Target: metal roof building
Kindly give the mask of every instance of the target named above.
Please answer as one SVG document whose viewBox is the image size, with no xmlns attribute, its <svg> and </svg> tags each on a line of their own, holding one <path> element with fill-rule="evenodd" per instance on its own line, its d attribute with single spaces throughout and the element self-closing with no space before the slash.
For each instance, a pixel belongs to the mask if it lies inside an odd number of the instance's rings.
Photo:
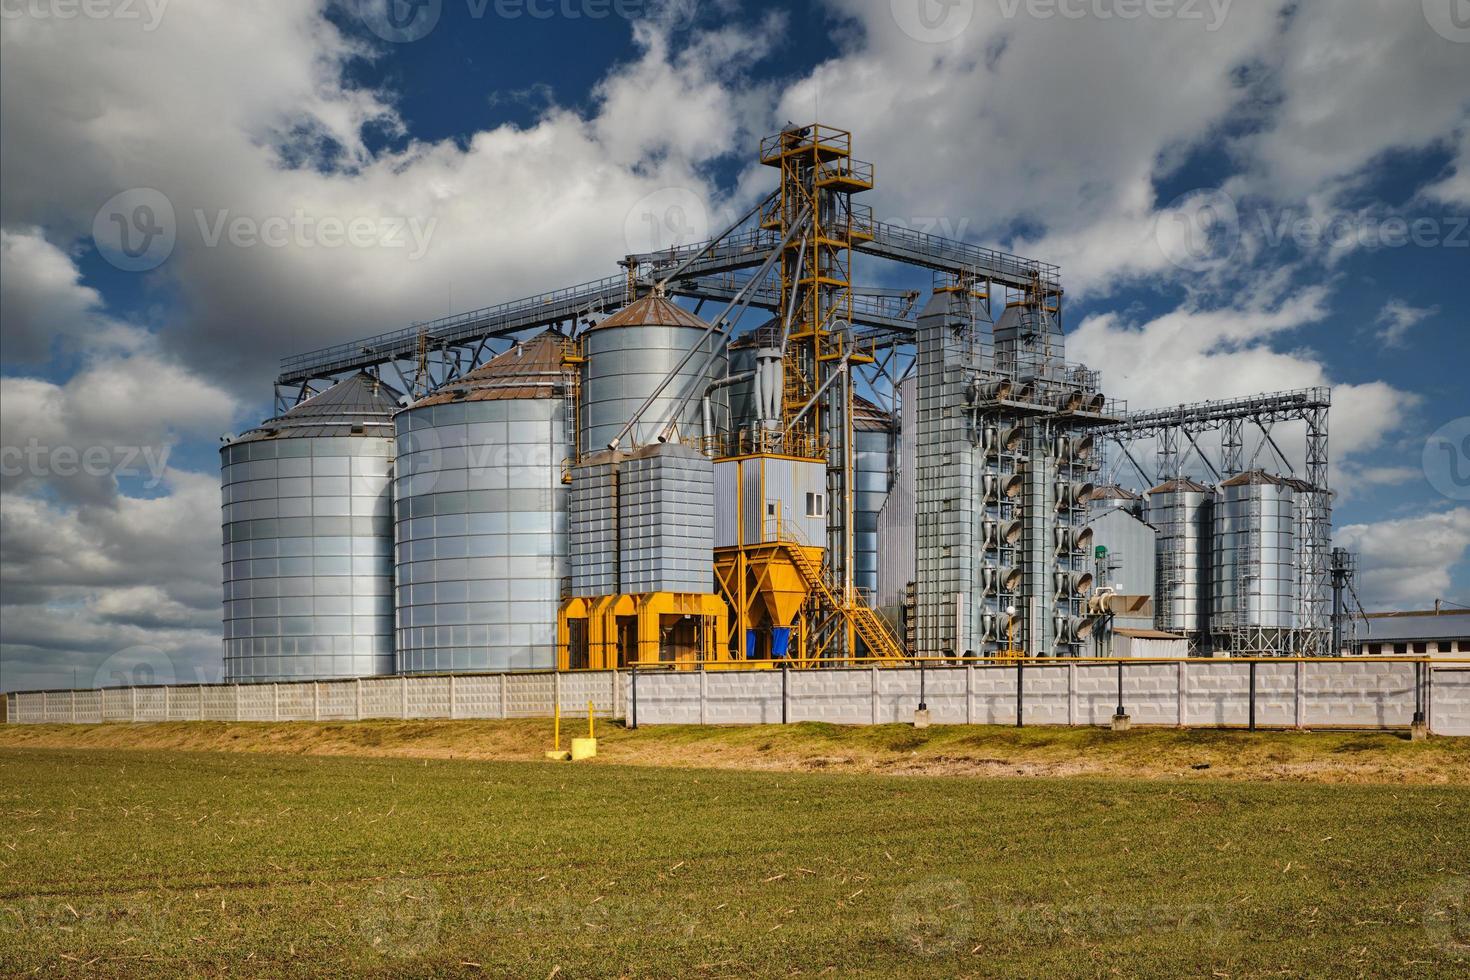
<svg viewBox="0 0 1470 980">
<path fill-rule="evenodd" d="M 1368 614 L 1366 628 L 1360 630 L 1353 653 L 1371 655 L 1387 655 L 1470 656 L 1470 610 L 1441 610 L 1373 613 Z"/>
</svg>

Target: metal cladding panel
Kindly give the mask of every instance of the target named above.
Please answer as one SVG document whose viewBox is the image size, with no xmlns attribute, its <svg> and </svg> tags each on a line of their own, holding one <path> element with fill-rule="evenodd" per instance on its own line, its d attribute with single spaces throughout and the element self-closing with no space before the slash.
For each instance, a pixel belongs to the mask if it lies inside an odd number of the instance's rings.
<svg viewBox="0 0 1470 980">
<path fill-rule="evenodd" d="M 915 476 L 917 465 L 917 378 L 909 378 L 900 385 L 900 414 L 896 478 L 879 514 L 877 592 L 879 606 L 897 620 L 893 613 L 902 605 L 907 584 L 916 580 L 915 557 L 916 538 L 915 523 Z"/>
<path fill-rule="evenodd" d="M 620 591 L 629 595 L 657 592 L 707 593 L 713 589 L 714 505 L 714 478 L 711 460 L 687 447 L 669 444 L 646 449 L 623 460 L 620 465 L 618 504 L 618 534 L 620 542 Z"/>
<path fill-rule="evenodd" d="M 1109 573 L 1107 580 L 1098 582 L 1098 586 L 1121 587 L 1120 594 L 1129 595 L 1154 596 L 1156 584 L 1156 562 L 1157 532 L 1153 527 L 1124 510 L 1115 509 L 1099 515 L 1092 515 L 1089 525 L 1094 533 L 1094 545 L 1107 547 L 1109 563 L 1117 566 Z"/>
<path fill-rule="evenodd" d="M 515 400 L 464 401 L 412 408 L 397 416 L 398 441 L 396 525 L 397 614 L 396 657 L 400 674 L 554 667 L 555 661 L 555 621 L 567 565 L 567 491 L 560 481 L 561 463 L 570 453 L 564 404 L 560 399 L 532 398 Z"/>
<path fill-rule="evenodd" d="M 1175 632 L 1198 633 L 1208 630 L 1212 600 L 1211 579 L 1214 498 L 1212 492 L 1188 489 L 1171 489 L 1151 493 L 1148 498 L 1148 521 L 1157 529 L 1156 591 L 1155 622 L 1160 629 Z"/>
<path fill-rule="evenodd" d="M 618 594 L 617 464 L 610 454 L 605 458 L 574 466 L 570 506 L 570 566 L 572 593 L 581 597 Z"/>
<path fill-rule="evenodd" d="M 583 427 L 582 445 L 591 451 L 607 446 L 692 347 L 697 349 L 650 406 L 624 442 L 624 446 L 653 444 L 681 401 L 685 404 L 677 419 L 680 441 L 689 442 L 700 436 L 702 428 L 702 393 L 710 380 L 725 375 L 726 354 L 716 336 L 705 336 L 701 328 L 650 324 L 594 328 L 585 334 L 584 345 L 586 357 L 582 395 Z M 706 374 L 699 371 L 712 349 L 718 351 Z"/>
<path fill-rule="evenodd" d="M 853 539 L 854 585 L 869 595 L 876 595 L 878 590 L 878 529 L 879 515 L 888 496 L 890 487 L 890 465 L 891 433 L 884 431 L 856 431 L 854 435 Z"/>
<path fill-rule="evenodd" d="M 728 385 L 728 392 L 730 431 L 747 429 L 754 424 L 757 416 L 754 381 L 750 378 Z M 753 344 L 745 343 L 731 346 L 728 350 L 729 372 L 733 376 L 749 373 L 756 369 L 757 347 Z"/>
<path fill-rule="evenodd" d="M 224 611 L 224 679 L 231 682 L 309 680 L 389 674 L 393 672 L 391 478 L 395 443 L 388 437 L 342 435 L 327 437 L 264 438 L 233 443 L 221 448 Z"/>
<path fill-rule="evenodd" d="M 760 479 L 759 487 L 748 486 L 751 502 L 755 503 L 761 516 L 755 520 L 747 519 L 747 533 L 764 526 L 762 541 L 777 540 L 778 535 L 807 545 L 820 546 L 825 544 L 827 503 L 825 463 L 774 457 L 763 457 L 758 468 L 751 460 L 746 462 L 747 482 L 754 477 Z M 752 536 L 750 543 L 760 543 Z"/>
<path fill-rule="evenodd" d="M 1222 485 L 1214 507 L 1213 614 L 1215 626 L 1227 628 L 1252 627 L 1290 629 L 1296 625 L 1295 517 L 1294 493 L 1290 487 L 1273 483 L 1231 484 Z"/>
<path fill-rule="evenodd" d="M 741 463 L 734 461 L 715 462 L 713 469 L 715 501 L 714 507 L 715 521 L 714 547 L 719 548 L 731 547 L 739 544 L 739 528 L 738 511 L 741 501 L 739 481 Z"/>
</svg>

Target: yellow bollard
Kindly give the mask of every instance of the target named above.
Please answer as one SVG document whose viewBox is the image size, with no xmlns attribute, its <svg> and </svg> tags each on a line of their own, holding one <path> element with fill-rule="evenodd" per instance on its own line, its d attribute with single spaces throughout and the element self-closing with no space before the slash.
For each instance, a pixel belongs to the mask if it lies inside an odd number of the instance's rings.
<svg viewBox="0 0 1470 980">
<path fill-rule="evenodd" d="M 554 749 L 546 752 L 545 756 L 548 760 L 557 761 L 569 761 L 572 757 L 572 753 L 565 750 L 560 750 L 559 739 L 560 715 L 559 700 L 554 709 Z"/>
<path fill-rule="evenodd" d="M 594 703 L 589 699 L 588 706 L 588 718 L 589 726 L 587 738 L 573 738 L 570 757 L 574 761 L 593 758 L 596 756 L 596 744 L 594 716 Z"/>
</svg>

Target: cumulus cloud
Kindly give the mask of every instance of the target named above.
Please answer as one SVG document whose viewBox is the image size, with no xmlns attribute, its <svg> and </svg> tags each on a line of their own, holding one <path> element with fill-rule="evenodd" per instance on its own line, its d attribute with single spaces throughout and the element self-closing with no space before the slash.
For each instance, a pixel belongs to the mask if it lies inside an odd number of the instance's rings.
<svg viewBox="0 0 1470 980">
<path fill-rule="evenodd" d="M 1368 609 L 1418 609 L 1431 607 L 1435 599 L 1448 597 L 1453 567 L 1465 560 L 1470 548 L 1470 508 L 1458 507 L 1450 510 L 1414 517 L 1347 526 L 1338 529 L 1338 538 L 1347 547 L 1357 552 L 1360 559 L 1359 595 Z"/>
<path fill-rule="evenodd" d="M 1391 299 L 1378 314 L 1375 322 L 1378 327 L 1377 336 L 1387 346 L 1393 347 L 1402 346 L 1410 330 L 1418 324 L 1439 313 L 1439 307 L 1416 307 L 1400 299 Z"/>
<path fill-rule="evenodd" d="M 157 288 L 176 291 L 182 311 L 165 332 L 167 343 L 194 370 L 229 384 L 262 385 L 281 356 L 513 297 L 619 272 L 613 260 L 639 248 L 644 215 L 667 219 L 660 195 L 686 195 L 705 216 L 721 206 L 702 170 L 713 158 L 753 145 L 747 125 L 765 121 L 770 95 L 745 75 L 779 34 L 779 16 L 701 33 L 676 49 L 656 23 L 634 25 L 635 58 L 617 66 L 595 87 L 587 111 L 551 105 L 528 127 L 502 126 L 459 140 L 428 142 L 404 138 L 390 95 L 355 87 L 344 79 L 349 66 L 382 53 L 352 40 L 323 16 L 327 0 L 285 0 L 267 6 L 203 0 L 173 7 L 152 33 L 52 19 L 22 21 L 4 37 L 4 213 L 10 225 L 46 223 L 56 241 L 84 241 L 99 206 L 128 188 L 156 188 L 170 204 L 178 239 L 166 261 L 149 275 Z M 375 154 L 367 149 L 368 132 L 399 134 Z M 707 231 L 710 218 L 683 212 L 697 234 Z M 339 229 L 362 228 L 353 245 Z"/>
</svg>

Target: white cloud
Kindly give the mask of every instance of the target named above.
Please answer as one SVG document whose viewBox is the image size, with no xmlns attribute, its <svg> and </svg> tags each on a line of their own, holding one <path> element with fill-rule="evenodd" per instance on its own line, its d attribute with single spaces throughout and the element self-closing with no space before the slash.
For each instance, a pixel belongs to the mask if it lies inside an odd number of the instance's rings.
<svg viewBox="0 0 1470 980">
<path fill-rule="evenodd" d="M 1392 299 L 1385 304 L 1375 321 L 1378 328 L 1377 337 L 1387 346 L 1393 347 L 1402 346 L 1410 330 L 1424 320 L 1438 314 L 1439 307 L 1416 307 L 1400 299 Z"/>
<path fill-rule="evenodd" d="M 765 123 L 770 93 L 747 85 L 745 67 L 760 58 L 779 33 L 780 17 L 699 34 L 674 49 L 661 28 L 644 23 L 635 28 L 636 56 L 600 80 L 586 114 L 552 105 L 528 128 L 502 126 L 473 134 L 462 143 L 407 141 L 374 155 L 365 147 L 365 128 L 398 128 L 391 95 L 354 87 L 342 79 L 350 62 L 374 53 L 349 40 L 321 16 L 326 0 L 285 0 L 267 5 L 204 0 L 171 7 L 154 33 L 69 21 L 28 21 L 4 37 L 4 213 L 10 225 L 45 223 L 54 242 L 89 235 L 96 208 L 122 189 L 149 186 L 167 195 L 176 216 L 178 244 L 151 280 L 179 291 L 185 310 L 167 332 L 169 345 L 194 369 L 233 385 L 262 386 L 280 356 L 619 271 L 614 260 L 635 249 L 623 232 L 639 202 L 667 187 L 684 189 L 713 212 L 720 207 L 701 168 L 721 154 L 753 147 L 747 124 Z M 234 246 L 227 234 L 212 248 L 205 233 L 221 220 L 297 220 L 407 222 L 427 231 L 427 251 L 415 260 L 412 247 Z"/>
<path fill-rule="evenodd" d="M 1436 598 L 1447 598 L 1451 583 L 1451 569 L 1465 559 L 1470 549 L 1470 508 L 1458 507 L 1451 510 L 1409 518 L 1340 527 L 1337 535 L 1339 542 L 1359 555 L 1360 578 L 1357 589 L 1368 610 L 1430 608 Z"/>
</svg>

